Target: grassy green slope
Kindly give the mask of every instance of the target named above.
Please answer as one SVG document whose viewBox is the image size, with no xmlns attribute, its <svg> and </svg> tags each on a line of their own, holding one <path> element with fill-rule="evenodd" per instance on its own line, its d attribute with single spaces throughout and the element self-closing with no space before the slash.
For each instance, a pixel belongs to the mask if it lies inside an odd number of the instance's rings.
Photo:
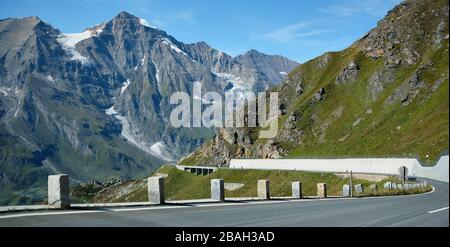
<svg viewBox="0 0 450 247">
<path fill-rule="evenodd" d="M 306 130 L 303 145 L 292 144 L 289 157 L 310 156 L 335 156 L 342 157 L 355 156 L 364 157 L 368 156 L 377 157 L 389 156 L 418 157 L 423 161 L 430 163 L 438 159 L 444 150 L 448 149 L 449 128 L 448 91 L 448 78 L 433 92 L 432 85 L 441 75 L 446 73 L 448 62 L 448 39 L 445 46 L 422 59 L 426 61 L 432 60 L 436 66 L 435 70 L 425 72 L 422 79 L 429 84 L 418 97 L 405 107 L 401 107 L 397 104 L 389 105 L 384 102 L 403 83 L 411 76 L 411 72 L 418 68 L 421 64 L 411 67 L 402 68 L 396 71 L 395 80 L 379 97 L 376 101 L 372 101 L 367 89 L 369 77 L 380 68 L 380 61 L 370 59 L 360 54 L 354 55 L 345 51 L 342 60 L 347 61 L 346 57 L 352 57 L 362 67 L 358 80 L 349 84 L 336 86 L 334 82 L 334 73 L 323 74 L 310 68 L 314 65 L 314 60 L 304 65 L 303 71 L 297 71 L 292 73 L 303 73 L 308 81 L 327 81 L 332 83 L 316 86 L 311 92 L 317 91 L 319 87 L 324 87 L 326 92 L 325 98 L 313 107 L 307 107 L 298 126 Z M 332 120 L 324 133 L 319 132 L 322 124 L 327 122 L 338 107 L 343 107 L 342 116 Z M 291 112 L 301 109 L 306 103 L 304 99 L 309 96 L 302 96 L 290 108 Z M 316 118 L 314 122 L 309 121 L 312 115 L 315 114 Z M 319 134 L 324 134 L 324 139 L 316 138 Z M 352 126 L 359 119 L 359 124 Z M 322 78 L 317 78 L 321 74 Z"/>
<path fill-rule="evenodd" d="M 282 146 L 283 152 L 279 155 L 288 158 L 303 158 L 386 157 L 413 157 L 428 165 L 432 165 L 449 147 L 449 75 L 448 0 L 410 0 L 398 6 L 379 22 L 378 26 L 347 49 L 337 52 L 328 52 L 299 66 L 290 73 L 286 81 L 271 90 L 279 93 L 279 100 L 287 110 L 285 115 L 279 117 L 279 135 L 271 140 L 253 138 L 253 144 L 238 143 L 232 144 L 226 141 L 222 145 L 227 146 L 232 158 L 264 158 L 260 151 L 270 141 L 275 150 Z M 215 142 L 211 141 L 179 163 L 187 165 L 224 165 L 210 159 L 209 155 L 218 149 Z M 350 62 L 355 62 L 359 67 L 356 80 L 350 80 L 336 85 L 335 80 L 344 70 Z M 383 89 L 374 96 L 373 77 L 379 73 L 389 75 L 390 79 L 382 78 L 379 81 Z M 294 124 L 296 131 L 286 128 L 284 124 L 291 114 L 299 117 Z M 369 51 L 379 46 L 382 54 L 393 53 L 392 58 L 385 54 L 374 58 Z M 320 101 L 314 102 L 315 95 L 322 87 L 325 91 Z M 303 132 L 297 139 L 291 140 L 285 136 L 291 136 L 297 131 Z M 409 83 L 419 73 L 420 83 L 416 86 Z M 407 104 L 403 104 L 401 96 L 406 90 L 408 97 Z M 303 94 L 295 95 L 298 84 L 303 88 Z M 235 155 L 240 148 L 246 149 L 245 155 Z M 395 66 L 389 65 L 395 59 L 399 61 Z M 436 44 L 437 37 L 441 40 Z M 257 134 L 257 129 L 252 131 Z"/>
</svg>

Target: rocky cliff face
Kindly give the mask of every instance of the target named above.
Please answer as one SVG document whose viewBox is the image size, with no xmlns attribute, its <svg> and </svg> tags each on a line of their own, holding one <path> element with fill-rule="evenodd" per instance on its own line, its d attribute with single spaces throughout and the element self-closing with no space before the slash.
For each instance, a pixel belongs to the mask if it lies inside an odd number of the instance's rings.
<svg viewBox="0 0 450 247">
<path fill-rule="evenodd" d="M 217 166 L 227 166 L 231 158 L 325 157 L 382 157 L 386 156 L 407 157 L 418 157 L 426 163 L 431 164 L 448 148 L 449 129 L 448 58 L 448 18 L 449 10 L 448 1 L 410 0 L 399 4 L 380 21 L 377 26 L 348 48 L 339 52 L 327 53 L 303 64 L 290 73 L 286 79 L 272 91 L 279 92 L 280 106 L 279 131 L 277 137 L 272 139 L 257 139 L 258 128 L 231 128 L 219 130 L 214 139 L 181 161 L 181 163 Z"/>
<path fill-rule="evenodd" d="M 47 173 L 68 173 L 74 181 L 84 181 L 91 178 L 102 179 L 113 176 L 128 178 L 147 174 L 162 163 L 176 160 L 200 145 L 212 135 L 212 129 L 173 129 L 169 123 L 169 115 L 172 109 L 169 100 L 172 93 L 179 91 L 191 93 L 194 82 L 201 83 L 203 91 L 215 91 L 220 93 L 235 88 L 251 91 L 271 86 L 283 78 L 283 73 L 295 68 L 298 64 L 283 57 L 265 55 L 252 51 L 260 57 L 243 63 L 240 57 L 234 58 L 210 47 L 206 43 L 184 44 L 162 30 L 152 27 L 144 20 L 123 11 L 111 20 L 76 34 L 65 34 L 36 17 L 0 20 L 0 185 L 0 204 L 34 201 L 45 194 L 40 188 L 45 185 Z M 21 196 L 24 192 L 32 197 Z"/>
</svg>

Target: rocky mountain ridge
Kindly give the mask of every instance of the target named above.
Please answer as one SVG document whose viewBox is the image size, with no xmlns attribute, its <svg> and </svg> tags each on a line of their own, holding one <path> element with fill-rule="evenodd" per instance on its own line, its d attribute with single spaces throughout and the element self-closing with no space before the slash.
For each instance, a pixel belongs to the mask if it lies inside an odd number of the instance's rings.
<svg viewBox="0 0 450 247">
<path fill-rule="evenodd" d="M 279 92 L 280 104 L 279 132 L 277 137 L 272 139 L 258 139 L 258 129 L 250 128 L 221 128 L 213 139 L 181 161 L 180 164 L 220 166 L 228 166 L 231 158 L 330 157 L 417 157 L 426 164 L 433 164 L 448 148 L 449 131 L 448 56 L 448 16 L 449 10 L 448 1 L 408 0 L 398 5 L 381 20 L 376 27 L 343 51 L 326 53 L 301 65 L 290 73 L 283 83 L 269 90 Z"/>
<path fill-rule="evenodd" d="M 170 94 L 181 91 L 191 94 L 194 82 L 201 83 L 203 92 L 212 91 L 222 93 L 226 90 L 257 90 L 271 86 L 282 80 L 284 73 L 296 67 L 297 63 L 282 57 L 265 55 L 254 51 L 235 58 L 208 46 L 205 42 L 184 44 L 162 30 L 152 27 L 147 21 L 122 11 L 111 20 L 87 29 L 81 33 L 65 34 L 37 17 L 0 19 L 0 179 L 2 204 L 34 201 L 45 194 L 42 189 L 48 173 L 68 173 L 75 182 L 112 177 L 128 178 L 145 175 L 166 162 L 176 160 L 193 150 L 211 137 L 213 129 L 177 129 L 170 126 L 168 117 L 173 106 L 169 104 Z M 255 60 L 246 57 L 258 56 Z"/>
</svg>

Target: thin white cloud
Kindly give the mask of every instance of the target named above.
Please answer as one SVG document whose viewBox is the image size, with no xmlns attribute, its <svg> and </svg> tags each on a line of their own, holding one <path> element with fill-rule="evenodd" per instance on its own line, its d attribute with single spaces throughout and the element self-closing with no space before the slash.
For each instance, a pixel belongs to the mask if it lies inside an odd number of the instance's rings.
<svg viewBox="0 0 450 247">
<path fill-rule="evenodd" d="M 195 12 L 192 10 L 182 10 L 184 11 L 180 11 L 174 15 L 175 20 L 176 19 L 190 21 L 194 21 Z"/>
<path fill-rule="evenodd" d="M 335 29 L 316 29 L 318 30 L 307 31 L 307 32 L 299 33 L 295 36 L 297 37 L 303 37 L 314 36 L 327 33 L 338 31 Z"/>
<path fill-rule="evenodd" d="M 262 36 L 263 38 L 278 42 L 285 42 L 293 40 L 300 30 L 308 26 L 310 24 L 307 22 L 299 22 L 301 23 L 292 24 L 267 33 L 264 33 Z"/>
<path fill-rule="evenodd" d="M 325 8 L 323 8 L 317 9 L 321 12 L 325 14 L 330 14 L 342 17 L 347 17 L 355 15 L 357 13 L 361 12 L 361 9 L 353 6 L 354 7 L 344 6 L 340 6 L 334 5 L 336 6 L 332 6 Z"/>
<path fill-rule="evenodd" d="M 262 38 L 268 40 L 281 43 L 286 42 L 294 41 L 299 38 L 313 36 L 336 31 L 337 30 L 331 29 L 323 29 L 303 30 L 310 26 L 311 22 L 301 22 L 297 23 L 283 27 L 273 31 L 265 33 L 261 35 Z"/>
</svg>

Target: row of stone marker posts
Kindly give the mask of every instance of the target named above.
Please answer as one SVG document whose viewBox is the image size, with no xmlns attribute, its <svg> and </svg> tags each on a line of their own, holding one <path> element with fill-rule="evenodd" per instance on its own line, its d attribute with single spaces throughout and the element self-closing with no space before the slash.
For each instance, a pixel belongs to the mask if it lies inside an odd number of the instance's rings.
<svg viewBox="0 0 450 247">
<path fill-rule="evenodd" d="M 388 182 L 384 183 L 384 189 L 387 190 L 408 190 L 415 189 L 426 188 L 428 185 L 429 184 L 425 181 L 423 181 L 419 183 L 398 183 Z"/>
<path fill-rule="evenodd" d="M 70 189 L 69 176 L 65 174 L 58 175 L 52 175 L 48 176 L 48 204 L 49 208 L 57 209 L 70 207 Z M 164 183 L 164 177 L 160 176 L 154 176 L 147 179 L 148 195 L 148 201 L 152 204 L 165 204 Z M 224 201 L 225 199 L 224 179 L 211 179 L 211 199 L 215 201 Z M 269 180 L 257 180 L 257 190 L 258 198 L 262 200 L 266 200 L 270 199 L 270 184 Z M 298 199 L 302 198 L 302 181 L 296 181 L 292 183 L 292 197 Z M 317 195 L 319 198 L 323 198 L 327 197 L 327 188 L 325 183 L 317 183 Z"/>
<path fill-rule="evenodd" d="M 159 204 L 164 204 L 164 177 L 149 177 L 148 180 L 148 198 L 150 203 Z M 225 201 L 225 183 L 223 179 L 211 179 L 211 200 L 216 201 Z M 263 200 L 270 200 L 270 181 L 262 179 L 257 181 L 258 193 L 258 199 Z M 292 183 L 292 198 L 299 199 L 303 197 L 302 192 L 302 181 L 296 181 Z M 327 185 L 323 183 L 317 183 L 317 197 L 322 198 L 327 197 Z"/>
<path fill-rule="evenodd" d="M 148 178 L 148 198 L 150 203 L 157 204 L 163 204 L 165 200 L 164 197 L 164 178 L 157 176 Z M 211 179 L 211 200 L 221 202 L 225 201 L 225 184 L 223 179 Z M 264 200 L 268 200 L 271 198 L 270 193 L 270 180 L 257 180 L 257 191 L 258 199 Z M 298 199 L 302 198 L 302 181 L 296 181 L 292 183 L 292 198 Z M 323 198 L 327 197 L 327 189 L 325 183 L 318 183 L 317 186 L 317 195 L 319 198 Z"/>
<path fill-rule="evenodd" d="M 383 185 L 385 190 L 408 190 L 418 188 L 425 188 L 428 182 L 424 181 L 420 183 L 398 183 L 387 182 Z M 344 184 L 343 186 L 342 195 L 344 197 L 351 197 L 351 188 L 348 184 Z M 354 191 L 358 194 L 362 194 L 365 190 L 363 185 L 361 184 L 356 184 L 354 187 Z M 379 190 L 376 184 L 371 184 L 369 188 L 371 192 L 375 192 Z"/>
<path fill-rule="evenodd" d="M 258 180 L 257 187 L 258 194 L 258 198 L 264 200 L 270 199 L 270 184 L 269 180 Z M 295 181 L 291 183 L 292 193 L 292 198 L 299 199 L 303 198 L 302 191 L 302 182 L 300 181 Z M 327 197 L 327 188 L 325 183 L 318 183 L 317 186 L 317 195 L 319 198 L 323 198 Z"/>
<path fill-rule="evenodd" d="M 150 203 L 160 204 L 164 203 L 164 177 L 150 177 L 148 180 L 148 195 Z M 211 199 L 215 201 L 225 201 L 224 190 L 224 179 L 211 179 Z M 390 190 L 395 189 L 407 190 L 417 188 L 425 188 L 428 182 L 424 181 L 425 182 L 410 184 L 412 183 L 399 184 L 388 182 L 384 183 L 384 189 Z M 270 180 L 257 180 L 257 189 L 258 199 L 265 200 L 270 199 Z M 302 181 L 296 181 L 292 183 L 292 197 L 298 199 L 302 198 Z M 324 183 L 317 183 L 317 198 L 327 198 L 327 185 Z M 347 183 L 343 187 L 342 197 L 351 197 L 351 188 Z M 354 191 L 358 194 L 364 193 L 364 187 L 361 183 L 354 186 Z M 368 188 L 372 191 L 378 191 L 377 184 L 373 184 Z"/>
</svg>

